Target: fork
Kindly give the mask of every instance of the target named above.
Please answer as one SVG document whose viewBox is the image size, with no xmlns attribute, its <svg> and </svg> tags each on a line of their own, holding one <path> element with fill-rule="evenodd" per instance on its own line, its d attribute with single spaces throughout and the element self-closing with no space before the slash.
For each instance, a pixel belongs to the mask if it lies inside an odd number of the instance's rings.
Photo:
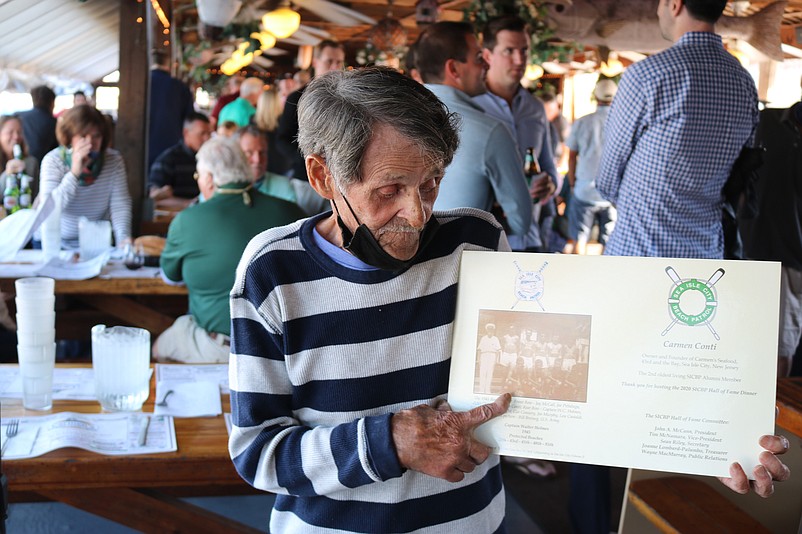
<svg viewBox="0 0 802 534">
<path fill-rule="evenodd" d="M 166 407 L 167 405 L 167 398 L 174 392 L 171 388 L 171 390 L 168 390 L 160 402 L 156 402 L 156 406 Z"/>
<path fill-rule="evenodd" d="M 4 452 L 6 447 L 11 438 L 15 437 L 18 433 L 19 427 L 19 419 L 13 419 L 6 425 L 6 439 L 0 451 L 1 456 Z"/>
</svg>

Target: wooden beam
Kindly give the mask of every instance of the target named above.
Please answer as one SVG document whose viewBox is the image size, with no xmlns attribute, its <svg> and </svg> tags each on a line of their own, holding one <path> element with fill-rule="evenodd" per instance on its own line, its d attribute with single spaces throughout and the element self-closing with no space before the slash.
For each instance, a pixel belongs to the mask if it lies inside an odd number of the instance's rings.
<svg viewBox="0 0 802 534">
<path fill-rule="evenodd" d="M 120 86 L 118 119 L 115 134 L 115 146 L 121 152 L 126 164 L 129 189 L 133 202 L 132 232 L 135 234 L 140 225 L 146 178 L 149 75 L 149 22 L 151 12 L 150 3 L 145 1 L 119 0 L 120 12 Z"/>
</svg>

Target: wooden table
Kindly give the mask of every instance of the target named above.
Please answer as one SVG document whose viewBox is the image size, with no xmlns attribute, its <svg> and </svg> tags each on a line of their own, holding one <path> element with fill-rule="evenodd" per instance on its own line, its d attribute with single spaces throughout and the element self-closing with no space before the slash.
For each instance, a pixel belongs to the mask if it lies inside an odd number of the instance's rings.
<svg viewBox="0 0 802 534">
<path fill-rule="evenodd" d="M 62 448 L 36 458 L 2 461 L 2 470 L 9 480 L 9 502 L 25 502 L 45 499 L 59 501 L 145 532 L 172 532 L 205 533 L 238 532 L 254 533 L 259 531 L 180 500 L 177 496 L 242 494 L 257 492 L 238 477 L 228 453 L 227 444 L 228 436 L 223 415 L 215 417 L 174 419 L 178 451 L 171 453 L 124 456 L 106 456 L 75 448 Z M 101 408 L 97 401 L 55 401 L 51 413 L 65 411 L 97 414 Z M 0 399 L 3 417 L 29 416 L 41 413 L 23 409 L 20 399 Z M 150 396 L 143 407 L 143 412 L 153 412 L 155 395 L 155 379 L 152 379 Z M 223 397 L 223 412 L 229 412 L 229 395 Z"/>
<path fill-rule="evenodd" d="M 94 278 L 86 280 L 57 280 L 55 284 L 55 294 L 69 296 L 90 308 L 120 320 L 129 325 L 144 328 L 150 331 L 154 338 L 174 323 L 176 315 L 164 313 L 164 301 L 168 298 L 174 301 L 178 298 L 182 313 L 186 313 L 188 307 L 186 303 L 187 289 L 183 286 L 170 286 L 158 277 L 152 278 L 112 278 L 108 279 Z M 70 330 L 85 330 L 83 337 L 89 336 L 84 324 L 74 328 L 57 324 L 57 334 L 59 338 L 73 339 L 77 337 Z M 0 278 L 0 291 L 7 294 L 15 295 L 14 278 Z M 87 323 L 98 324 L 97 313 L 87 317 Z M 59 312 L 56 319 L 60 319 Z"/>
<path fill-rule="evenodd" d="M 797 436 L 802 437 L 802 378 L 784 378 L 778 380 L 777 391 L 777 405 L 779 409 L 777 424 L 781 427 L 791 432 Z"/>
</svg>

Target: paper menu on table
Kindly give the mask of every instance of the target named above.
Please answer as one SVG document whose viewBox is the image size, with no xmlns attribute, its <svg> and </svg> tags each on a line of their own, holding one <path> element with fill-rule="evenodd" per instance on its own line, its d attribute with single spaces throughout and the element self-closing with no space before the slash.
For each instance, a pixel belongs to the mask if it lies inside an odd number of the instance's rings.
<svg viewBox="0 0 802 534">
<path fill-rule="evenodd" d="M 76 261 L 72 258 L 68 259 L 64 259 L 60 257 L 53 258 L 36 272 L 36 276 L 43 276 L 53 278 L 57 280 L 84 280 L 96 277 L 100 274 L 103 266 L 108 259 L 108 254 L 104 253 L 84 261 Z"/>
<path fill-rule="evenodd" d="M 748 473 L 758 461 L 760 435 L 773 433 L 779 293 L 779 264 L 770 262 L 604 257 L 500 253 L 465 252 L 462 257 L 448 399 L 454 409 L 465 410 L 493 400 L 504 390 L 515 394 L 508 413 L 477 429 L 477 436 L 497 453 L 554 460 L 720 476 L 727 476 L 730 463 L 740 461 Z"/>
<path fill-rule="evenodd" d="M 216 416 L 222 414 L 222 407 L 218 382 L 204 381 L 191 382 L 187 381 L 168 381 L 163 380 L 156 383 L 156 399 L 154 407 L 154 414 L 171 415 L 175 417 L 199 417 Z"/>
<path fill-rule="evenodd" d="M 229 364 L 204 364 L 200 365 L 186 364 L 156 364 L 155 369 L 157 383 L 162 381 L 179 382 L 188 382 L 211 381 L 218 384 L 222 394 L 229 394 Z"/>
<path fill-rule="evenodd" d="M 0 432 L 0 442 L 4 443 L 8 440 L 3 456 L 3 460 L 9 460 L 36 457 L 54 450 L 67 447 L 75 447 L 105 455 L 133 455 L 174 452 L 177 448 L 173 417 L 142 413 L 117 413 L 83 414 L 68 412 L 62 412 L 57 414 L 19 418 L 19 432 L 9 439 L 6 435 L 6 427 L 12 418 L 4 418 Z"/>
<path fill-rule="evenodd" d="M 94 389 L 93 369 L 89 368 L 56 368 L 53 373 L 53 400 L 97 400 Z M 11 398 L 22 398 L 22 383 L 18 366 L 0 367 L 0 396 Z"/>
<path fill-rule="evenodd" d="M 83 400 L 92 401 L 97 400 L 94 384 L 94 374 L 92 368 L 69 368 L 55 367 L 53 377 L 53 400 Z M 0 368 L 0 397 L 13 398 L 22 398 L 22 383 L 19 371 L 19 366 L 5 366 Z"/>
</svg>

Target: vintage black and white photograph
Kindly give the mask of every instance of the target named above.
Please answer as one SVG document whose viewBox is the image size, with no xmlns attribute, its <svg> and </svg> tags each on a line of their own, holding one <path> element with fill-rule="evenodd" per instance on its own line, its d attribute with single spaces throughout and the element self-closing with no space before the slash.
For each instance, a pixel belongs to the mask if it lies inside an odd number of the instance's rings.
<svg viewBox="0 0 802 534">
<path fill-rule="evenodd" d="M 579 402 L 586 402 L 590 345 L 591 316 L 583 315 L 497 310 L 480 310 L 478 315 L 474 393 L 495 395 L 507 392 L 520 397 Z"/>
</svg>

